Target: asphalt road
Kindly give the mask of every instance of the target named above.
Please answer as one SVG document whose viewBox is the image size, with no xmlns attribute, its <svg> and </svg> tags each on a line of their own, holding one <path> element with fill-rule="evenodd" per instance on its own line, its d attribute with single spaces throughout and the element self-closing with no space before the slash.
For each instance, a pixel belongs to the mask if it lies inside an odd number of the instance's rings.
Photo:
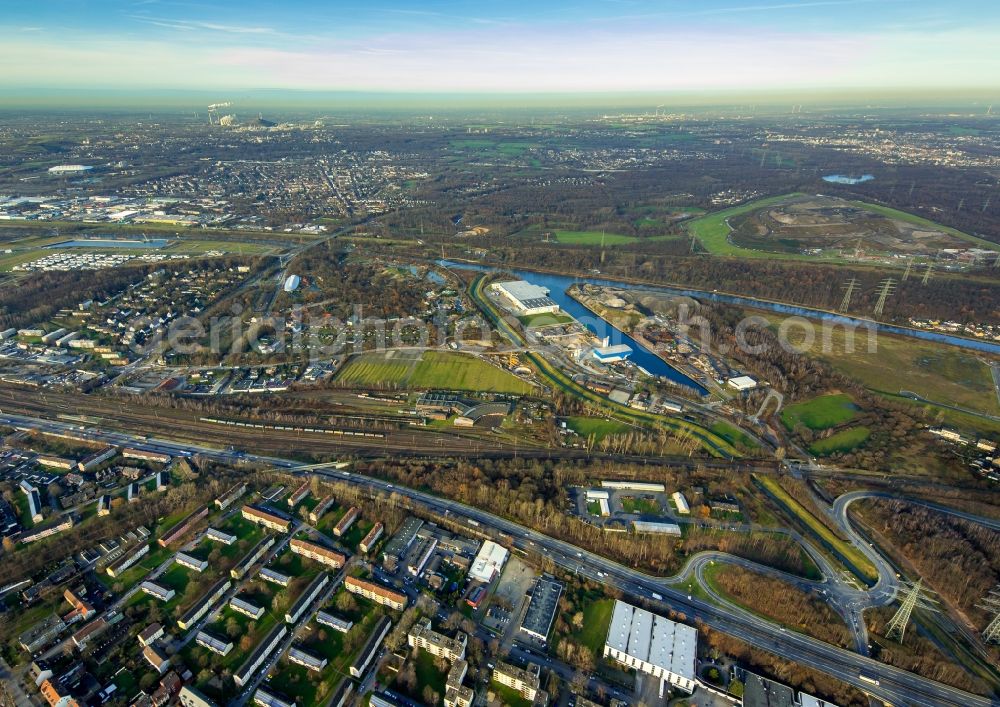
<svg viewBox="0 0 1000 707">
<path fill-rule="evenodd" d="M 488 529 L 512 535 L 515 548 L 545 556 L 561 567 L 617 589 L 628 595 L 684 613 L 689 621 L 701 621 L 709 627 L 740 639 L 755 647 L 828 674 L 890 704 L 935 707 L 950 705 L 957 707 L 1000 707 L 1000 701 L 968 693 L 795 632 L 785 631 L 775 624 L 750 614 L 733 612 L 676 590 L 663 578 L 654 577 L 537 532 L 485 511 L 420 491 L 347 471 L 329 471 L 316 469 L 305 473 L 317 473 L 374 491 L 394 493 L 431 512 L 476 524 L 478 529 Z M 90 431 L 94 439 L 182 456 L 199 453 L 232 463 L 242 459 L 267 464 L 296 473 L 301 466 L 297 461 L 207 448 L 110 432 Z M 72 424 L 0 414 L 0 422 L 53 432 L 78 431 Z M 877 684 L 860 679 L 861 675 L 876 678 Z"/>
</svg>

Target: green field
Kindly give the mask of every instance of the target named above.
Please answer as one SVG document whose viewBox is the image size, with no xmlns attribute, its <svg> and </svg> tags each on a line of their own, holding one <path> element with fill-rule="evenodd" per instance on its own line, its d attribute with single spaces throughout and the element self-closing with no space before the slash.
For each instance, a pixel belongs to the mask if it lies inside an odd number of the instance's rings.
<svg viewBox="0 0 1000 707">
<path fill-rule="evenodd" d="M 799 194 L 786 194 L 755 201 L 732 207 L 694 219 L 688 222 L 688 229 L 701 243 L 709 253 L 716 255 L 735 255 L 759 258 L 787 257 L 787 256 L 748 249 L 732 244 L 728 239 L 731 230 L 726 221 L 730 217 L 782 202 L 791 196 L 795 196 Z"/>
<path fill-rule="evenodd" d="M 809 451 L 818 456 L 824 456 L 839 452 L 845 452 L 850 451 L 864 443 L 870 435 L 870 430 L 866 427 L 860 426 L 847 428 L 838 431 L 829 437 L 816 441 L 809 445 Z"/>
<path fill-rule="evenodd" d="M 518 692 L 494 680 L 489 683 L 489 691 L 495 694 L 500 703 L 508 707 L 531 707 L 533 702 L 524 698 Z"/>
<path fill-rule="evenodd" d="M 751 258 L 777 258 L 803 260 L 815 260 L 815 257 L 796 253 L 777 253 L 741 247 L 729 241 L 730 228 L 726 221 L 734 216 L 754 211 L 761 208 L 779 204 L 791 197 L 802 196 L 799 192 L 766 198 L 735 206 L 688 221 L 688 229 L 701 243 L 708 252 L 714 255 L 737 256 Z M 880 215 L 905 221 L 909 223 L 941 231 L 975 245 L 992 249 L 996 245 L 949 227 L 944 226 L 919 216 L 887 207 L 860 201 L 849 201 L 852 205 Z"/>
<path fill-rule="evenodd" d="M 827 394 L 785 407 L 781 413 L 781 419 L 784 425 L 790 430 L 800 424 L 812 430 L 818 431 L 828 429 L 847 422 L 854 418 L 858 410 L 850 397 L 845 394 Z"/>
<path fill-rule="evenodd" d="M 540 314 L 528 315 L 518 317 L 519 321 L 526 327 L 538 327 L 547 326 L 555 324 L 565 324 L 574 321 L 571 316 L 561 313 L 538 313 Z"/>
<path fill-rule="evenodd" d="M 622 234 L 587 231 L 555 230 L 554 235 L 559 243 L 575 245 L 598 246 L 602 245 L 609 246 L 627 244 L 640 240 L 639 238 Z"/>
<path fill-rule="evenodd" d="M 583 628 L 574 637 L 577 642 L 591 650 L 594 656 L 600 656 L 603 648 L 614 607 L 614 599 L 603 599 L 586 604 L 584 610 Z"/>
<path fill-rule="evenodd" d="M 426 351 L 422 354 L 416 353 L 391 351 L 386 353 L 366 353 L 353 358 L 338 374 L 337 381 L 343 384 L 386 388 L 436 389 L 519 394 L 529 394 L 532 390 L 530 384 L 513 375 L 474 356 L 454 352 L 436 351 Z"/>
<path fill-rule="evenodd" d="M 188 253 L 195 254 L 215 250 L 230 253 L 253 255 L 257 255 L 274 251 L 275 247 L 267 244 L 242 242 L 238 241 L 224 241 L 180 239 L 163 249 L 163 252 L 176 253 Z"/>
<path fill-rule="evenodd" d="M 896 396 L 901 390 L 912 391 L 927 399 L 999 416 L 1000 408 L 994 388 L 989 365 L 980 354 L 949 345 L 880 333 L 873 340 L 875 351 L 869 351 L 868 333 L 860 329 L 851 336 L 842 326 L 829 329 L 829 346 L 823 346 L 818 335 L 812 347 L 803 351 L 828 363 L 836 370 L 858 381 L 875 392 Z M 788 342 L 801 349 L 802 337 L 792 336 Z M 777 326 L 777 317 L 768 317 Z"/>
<path fill-rule="evenodd" d="M 634 429 L 631 426 L 617 420 L 592 417 L 576 416 L 566 418 L 567 426 L 583 438 L 588 439 L 593 435 L 598 442 L 608 435 L 624 434 Z"/>
<path fill-rule="evenodd" d="M 740 429 L 735 426 L 724 421 L 718 421 L 709 428 L 710 430 L 735 446 L 750 449 L 756 448 L 756 444 L 752 438 Z"/>
<path fill-rule="evenodd" d="M 626 496 L 621 498 L 623 509 L 626 513 L 635 513 L 645 515 L 660 515 L 662 510 L 656 500 L 652 498 Z"/>
</svg>

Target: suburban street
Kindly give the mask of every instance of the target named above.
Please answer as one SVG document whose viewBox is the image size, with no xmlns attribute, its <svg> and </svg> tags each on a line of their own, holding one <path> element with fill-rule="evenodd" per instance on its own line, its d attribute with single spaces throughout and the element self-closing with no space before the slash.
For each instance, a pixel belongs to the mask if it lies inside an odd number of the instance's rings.
<svg viewBox="0 0 1000 707">
<path fill-rule="evenodd" d="M 970 694 L 912 673 L 883 664 L 864 656 L 783 628 L 762 618 L 726 606 L 722 608 L 672 587 L 673 580 L 651 576 L 476 508 L 426 493 L 344 470 L 334 471 L 324 468 L 306 467 L 293 460 L 259 456 L 237 450 L 227 451 L 111 432 L 88 430 L 88 436 L 92 439 L 180 456 L 198 453 L 231 463 L 243 460 L 269 465 L 299 474 L 316 473 L 375 492 L 396 494 L 414 507 L 470 524 L 470 531 L 487 529 L 512 535 L 514 548 L 545 557 L 564 569 L 616 588 L 626 594 L 685 614 L 688 621 L 697 621 L 783 658 L 819 670 L 893 705 L 977 707 L 1000 705 L 1000 701 Z M 0 414 L 0 423 L 51 432 L 79 432 L 78 427 L 67 423 Z M 873 548 L 869 550 L 881 574 L 873 595 L 877 601 L 894 594 L 893 581 L 882 573 L 891 569 Z M 840 505 L 838 514 L 846 521 L 846 501 Z M 878 680 L 877 684 L 861 679 L 861 674 Z"/>
</svg>

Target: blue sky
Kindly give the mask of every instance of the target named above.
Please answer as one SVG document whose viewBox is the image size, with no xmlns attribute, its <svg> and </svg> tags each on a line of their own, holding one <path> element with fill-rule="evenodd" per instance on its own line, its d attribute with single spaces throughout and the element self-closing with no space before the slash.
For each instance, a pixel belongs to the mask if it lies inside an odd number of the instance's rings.
<svg viewBox="0 0 1000 707">
<path fill-rule="evenodd" d="M 319 90 L 504 92 L 669 91 L 732 91 L 793 89 L 998 87 L 1000 80 L 1000 3 L 996 0 L 680 0 L 508 0 L 503 2 L 371 0 L 366 2 L 282 0 L 227 2 L 190 0 L 15 0 L 5 3 L 0 22 L 5 40 L 0 46 L 0 88 L 122 88 L 221 89 L 286 88 Z"/>
</svg>

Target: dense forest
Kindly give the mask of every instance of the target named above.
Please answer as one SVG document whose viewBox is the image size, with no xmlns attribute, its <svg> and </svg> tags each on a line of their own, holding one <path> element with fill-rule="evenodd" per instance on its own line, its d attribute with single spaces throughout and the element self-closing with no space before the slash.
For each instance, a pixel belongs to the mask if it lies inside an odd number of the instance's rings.
<svg viewBox="0 0 1000 707">
<path fill-rule="evenodd" d="M 852 636 L 842 618 L 834 612 L 823 598 L 816 592 L 808 593 L 780 579 L 756 573 L 734 565 L 723 565 L 713 575 L 714 584 L 737 603 L 783 624 L 827 642 L 846 648 L 853 647 Z"/>
</svg>

